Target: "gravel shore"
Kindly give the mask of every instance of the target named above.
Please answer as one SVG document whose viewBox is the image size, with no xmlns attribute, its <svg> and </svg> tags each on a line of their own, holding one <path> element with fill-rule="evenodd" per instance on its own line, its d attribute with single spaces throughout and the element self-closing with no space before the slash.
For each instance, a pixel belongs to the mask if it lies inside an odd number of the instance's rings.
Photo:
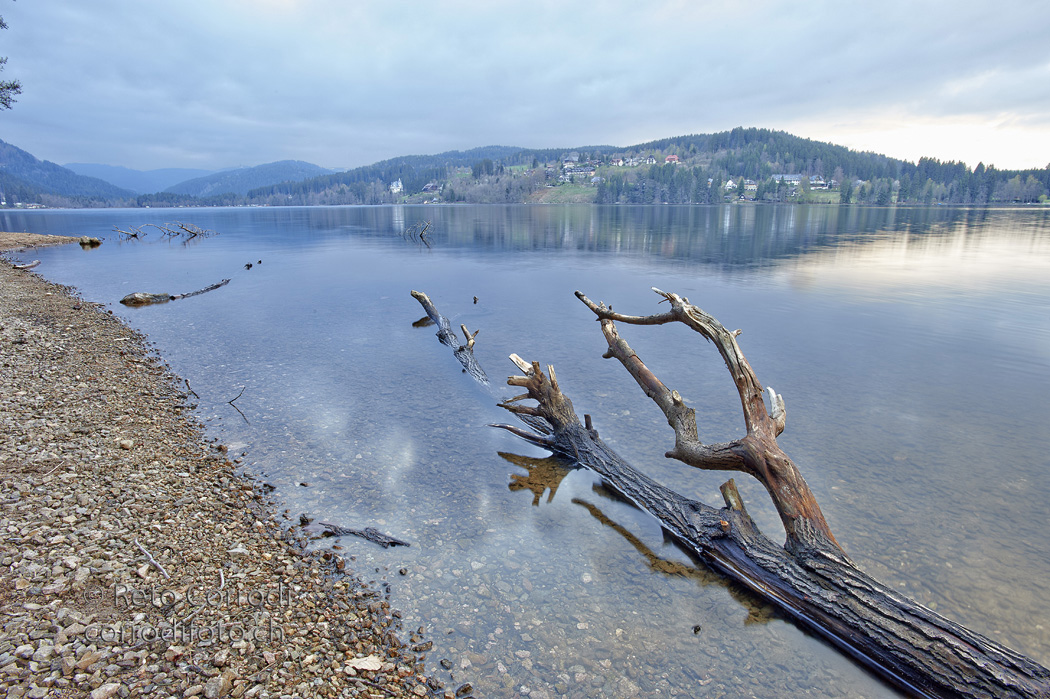
<svg viewBox="0 0 1050 699">
<path fill-rule="evenodd" d="M 404 630 L 384 588 L 367 587 L 352 573 L 354 548 L 374 545 L 350 540 L 339 553 L 309 554 L 282 529 L 261 485 L 239 478 L 225 446 L 207 441 L 177 380 L 146 347 L 144 338 L 100 307 L 5 261 L 0 261 L 0 633 L 0 692 L 9 697 L 409 697 L 470 695 L 471 687 L 447 688 L 425 675 L 426 629 Z M 73 242 L 71 238 L 0 233 L 0 250 Z"/>
</svg>

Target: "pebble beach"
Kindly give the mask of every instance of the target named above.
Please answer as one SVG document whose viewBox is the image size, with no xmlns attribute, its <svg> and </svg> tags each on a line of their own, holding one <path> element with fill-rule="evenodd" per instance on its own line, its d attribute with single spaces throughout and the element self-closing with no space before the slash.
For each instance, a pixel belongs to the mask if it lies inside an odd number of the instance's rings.
<svg viewBox="0 0 1050 699">
<path fill-rule="evenodd" d="M 403 629 L 398 611 L 390 607 L 388 585 L 366 585 L 354 571 L 356 548 L 375 544 L 347 537 L 341 549 L 312 554 L 281 522 L 262 485 L 237 476 L 236 455 L 207 437 L 192 411 L 190 389 L 149 350 L 146 339 L 97 304 L 0 258 L 0 664 L 0 692 L 9 697 L 257 697 L 461 697 L 473 694 L 469 683 L 450 688 L 426 674 L 428 629 Z M 75 238 L 0 233 L 0 251 L 76 242 Z"/>
</svg>

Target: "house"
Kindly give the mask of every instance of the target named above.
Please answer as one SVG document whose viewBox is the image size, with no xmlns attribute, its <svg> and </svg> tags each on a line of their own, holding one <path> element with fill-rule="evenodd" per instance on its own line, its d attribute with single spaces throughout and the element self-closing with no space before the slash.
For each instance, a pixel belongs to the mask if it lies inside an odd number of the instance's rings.
<svg viewBox="0 0 1050 699">
<path fill-rule="evenodd" d="M 657 163 L 655 156 L 650 154 L 645 160 L 645 164 L 652 165 Z"/>
<path fill-rule="evenodd" d="M 390 184 L 389 188 L 392 194 L 397 194 L 402 192 L 404 188 L 400 178 Z"/>
<path fill-rule="evenodd" d="M 782 182 L 786 184 L 796 186 L 800 185 L 802 177 L 802 174 L 772 174 L 772 179 L 777 182 Z"/>
<path fill-rule="evenodd" d="M 665 164 L 679 164 L 679 156 L 672 154 L 665 157 Z"/>
<path fill-rule="evenodd" d="M 827 189 L 827 184 L 825 180 L 820 176 L 814 175 L 809 178 L 810 187 L 813 189 Z"/>
<path fill-rule="evenodd" d="M 440 190 L 440 185 L 435 181 L 431 181 L 424 186 L 422 192 L 434 192 Z"/>
<path fill-rule="evenodd" d="M 622 158 L 617 158 L 612 161 L 612 165 L 619 167 L 623 167 L 625 164 L 625 160 Z"/>
<path fill-rule="evenodd" d="M 728 179 L 724 185 L 724 188 L 727 192 L 736 189 L 737 185 L 732 179 Z"/>
<path fill-rule="evenodd" d="M 744 184 L 744 190 L 748 192 L 757 192 L 757 183 L 750 179 L 745 179 Z"/>
</svg>

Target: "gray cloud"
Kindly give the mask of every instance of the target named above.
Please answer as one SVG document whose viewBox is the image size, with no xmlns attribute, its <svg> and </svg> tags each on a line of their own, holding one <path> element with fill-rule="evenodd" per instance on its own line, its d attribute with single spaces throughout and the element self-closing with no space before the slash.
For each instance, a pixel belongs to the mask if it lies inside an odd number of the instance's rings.
<svg viewBox="0 0 1050 699">
<path fill-rule="evenodd" d="M 177 166 L 221 167 L 296 158 L 328 166 L 354 166 L 397 155 L 497 144 L 530 146 L 623 145 L 662 137 L 749 125 L 800 130 L 809 137 L 833 139 L 811 130 L 838 123 L 837 135 L 849 137 L 848 124 L 893 134 L 904 158 L 926 154 L 954 160 L 950 144 L 937 146 L 944 152 L 913 152 L 898 133 L 909 121 L 996 124 L 1027 143 L 1033 162 L 1011 163 L 997 151 L 982 158 L 1006 166 L 1035 166 L 1050 159 L 1047 117 L 1050 112 L 1050 14 L 1039 1 L 994 6 L 984 2 L 928 3 L 754 2 L 478 2 L 343 2 L 331 0 L 189 0 L 176 3 L 145 3 L 123 0 L 7 3 L 3 13 L 11 28 L 0 36 L 0 55 L 10 56 L 6 76 L 21 78 L 25 88 L 14 110 L 0 114 L 0 138 L 55 162 L 88 161 L 142 168 Z"/>
</svg>

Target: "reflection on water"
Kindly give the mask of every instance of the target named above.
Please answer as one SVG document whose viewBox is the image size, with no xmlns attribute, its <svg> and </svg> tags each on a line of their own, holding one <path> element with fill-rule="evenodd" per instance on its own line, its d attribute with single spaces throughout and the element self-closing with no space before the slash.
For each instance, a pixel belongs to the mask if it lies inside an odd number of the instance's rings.
<svg viewBox="0 0 1050 699">
<path fill-rule="evenodd" d="M 435 645 L 428 664 L 451 684 L 469 679 L 483 696 L 892 696 L 893 691 L 680 552 L 651 518 L 606 492 L 588 471 L 568 471 L 541 451 L 487 425 L 509 419 L 495 404 L 515 394 L 497 378 L 513 371 L 509 353 L 556 365 L 562 388 L 623 456 L 684 495 L 717 504 L 724 474 L 698 472 L 662 458 L 674 439 L 661 414 L 616 363 L 600 360 L 605 345 L 593 316 L 571 295 L 576 288 L 629 313 L 657 312 L 651 285 L 681 293 L 742 333 L 740 343 L 760 378 L 786 397 L 789 419 L 780 443 L 804 472 L 838 538 L 861 567 L 927 605 L 1048 665 L 1050 655 L 1050 524 L 1047 520 L 1050 384 L 1050 218 L 1045 210 L 873 209 L 854 207 L 557 207 L 496 206 L 164 211 L 25 212 L 0 214 L 4 229 L 107 236 L 112 228 L 180 218 L 221 234 L 187 247 L 151 238 L 85 252 L 73 247 L 33 252 L 45 277 L 77 287 L 148 333 L 177 372 L 191 381 L 210 431 L 247 452 L 245 470 L 275 486 L 293 524 L 301 513 L 351 528 L 374 527 L 413 544 L 389 551 L 349 537 L 317 543 L 346 547 L 364 577 L 390 582 L 408 628 L 423 626 Z M 740 402 L 715 350 L 684 329 L 631 327 L 621 330 L 650 367 L 697 409 L 701 438 L 716 442 L 740 435 Z M 482 329 L 473 352 L 493 383 L 477 385 L 426 327 L 410 289 L 424 290 L 455 326 Z M 128 293 L 194 290 L 232 276 L 222 290 L 158 307 L 128 310 L 115 302 Z M 774 538 L 783 532 L 762 487 L 739 478 L 738 484 L 751 516 Z M 430 249 L 401 234 L 428 219 Z"/>
</svg>

